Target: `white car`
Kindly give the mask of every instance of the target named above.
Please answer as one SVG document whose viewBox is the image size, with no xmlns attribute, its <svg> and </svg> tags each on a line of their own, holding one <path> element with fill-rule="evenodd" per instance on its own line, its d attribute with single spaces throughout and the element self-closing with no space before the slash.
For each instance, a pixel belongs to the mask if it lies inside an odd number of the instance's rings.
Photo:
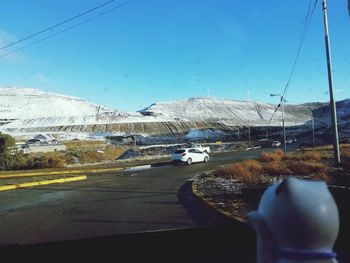
<svg viewBox="0 0 350 263">
<path fill-rule="evenodd" d="M 272 146 L 275 147 L 279 147 L 281 144 L 281 142 L 277 141 L 273 141 Z"/>
<path fill-rule="evenodd" d="M 172 155 L 172 160 L 174 164 L 180 163 L 181 162 L 186 163 L 189 165 L 196 162 L 202 162 L 207 163 L 209 160 L 209 155 L 205 152 L 203 152 L 197 149 L 193 148 L 179 148 L 181 149 L 176 149 Z"/>
<path fill-rule="evenodd" d="M 209 154 L 210 152 L 210 147 L 205 147 L 200 144 L 193 144 L 188 148 L 193 148 L 199 150 L 203 152 L 205 152 Z"/>
<path fill-rule="evenodd" d="M 286 141 L 286 143 L 290 144 L 294 141 L 293 140 L 292 138 L 288 138 Z"/>
</svg>

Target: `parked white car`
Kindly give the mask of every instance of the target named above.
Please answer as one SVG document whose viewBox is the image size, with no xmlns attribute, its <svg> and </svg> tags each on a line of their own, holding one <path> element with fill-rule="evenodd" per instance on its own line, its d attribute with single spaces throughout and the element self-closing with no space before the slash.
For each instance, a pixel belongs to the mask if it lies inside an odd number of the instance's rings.
<svg viewBox="0 0 350 263">
<path fill-rule="evenodd" d="M 203 152 L 205 152 L 209 154 L 210 152 L 210 147 L 205 147 L 200 144 L 193 144 L 188 148 L 191 148 L 199 150 Z"/>
<path fill-rule="evenodd" d="M 174 164 L 180 163 L 181 162 L 186 163 L 189 165 L 196 162 L 202 162 L 207 163 L 209 160 L 209 155 L 205 152 L 203 152 L 197 149 L 193 148 L 181 148 L 176 150 L 175 150 L 173 154 L 172 155 L 172 160 Z"/>
</svg>

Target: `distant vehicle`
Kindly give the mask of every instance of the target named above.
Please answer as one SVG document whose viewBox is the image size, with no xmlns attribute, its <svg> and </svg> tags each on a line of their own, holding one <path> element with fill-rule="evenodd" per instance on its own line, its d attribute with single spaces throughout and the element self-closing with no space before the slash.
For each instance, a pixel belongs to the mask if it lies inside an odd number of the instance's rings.
<svg viewBox="0 0 350 263">
<path fill-rule="evenodd" d="M 196 162 L 202 162 L 206 163 L 209 161 L 209 157 L 208 153 L 199 150 L 195 148 L 182 148 L 175 150 L 175 151 L 172 155 L 172 160 L 174 164 L 182 163 L 186 163 L 189 165 Z"/>
<path fill-rule="evenodd" d="M 38 139 L 32 139 L 28 140 L 25 144 L 28 144 L 26 145 L 31 144 L 36 144 L 40 143 L 40 140 Z"/>
<path fill-rule="evenodd" d="M 288 138 L 286 141 L 286 143 L 290 144 L 291 143 L 294 141 L 292 138 Z"/>
<path fill-rule="evenodd" d="M 281 142 L 277 141 L 273 141 L 272 146 L 273 147 L 279 147 L 281 144 Z"/>
<path fill-rule="evenodd" d="M 189 146 L 189 148 L 196 149 L 198 150 L 209 154 L 210 152 L 210 147 L 205 147 L 200 144 L 193 144 Z"/>
</svg>

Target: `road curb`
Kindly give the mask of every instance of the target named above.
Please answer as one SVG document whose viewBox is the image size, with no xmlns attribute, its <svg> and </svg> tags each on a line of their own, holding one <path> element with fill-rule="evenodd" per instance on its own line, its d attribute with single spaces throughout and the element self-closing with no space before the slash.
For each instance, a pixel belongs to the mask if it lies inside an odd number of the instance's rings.
<svg viewBox="0 0 350 263">
<path fill-rule="evenodd" d="M 247 223 L 247 221 L 240 217 L 233 216 L 233 215 L 228 212 L 218 208 L 215 205 L 215 203 L 210 201 L 205 198 L 199 193 L 198 188 L 196 184 L 196 181 L 193 181 L 192 184 L 192 192 L 197 199 L 208 208 L 222 215 L 226 218 L 230 220 L 238 221 L 242 223 Z"/>
<path fill-rule="evenodd" d="M 82 170 L 71 170 L 65 171 L 47 172 L 43 172 L 45 171 L 39 172 L 24 173 L 12 174 L 0 174 L 0 179 L 6 179 L 18 177 L 23 177 L 38 176 L 57 175 L 70 174 L 89 173 L 105 172 L 114 171 L 121 171 L 126 169 L 124 168 L 102 168 L 100 169 L 96 169 L 86 170 L 88 169 Z"/>
<path fill-rule="evenodd" d="M 24 188 L 37 186 L 44 185 L 52 184 L 57 183 L 63 183 L 75 181 L 86 180 L 87 178 L 86 174 L 81 176 L 76 176 L 72 177 L 55 179 L 49 180 L 45 180 L 33 182 L 24 183 L 18 184 L 14 184 L 10 185 L 0 186 L 0 191 L 3 191 L 12 190 Z"/>
</svg>

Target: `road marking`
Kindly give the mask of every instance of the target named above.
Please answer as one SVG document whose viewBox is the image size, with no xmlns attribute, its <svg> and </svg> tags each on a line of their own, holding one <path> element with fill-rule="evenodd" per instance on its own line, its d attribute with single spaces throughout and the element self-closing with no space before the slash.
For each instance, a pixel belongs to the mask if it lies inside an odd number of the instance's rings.
<svg viewBox="0 0 350 263">
<path fill-rule="evenodd" d="M 87 178 L 86 174 L 81 176 L 77 176 L 65 178 L 54 179 L 50 180 L 46 180 L 33 182 L 16 184 L 10 185 L 0 186 L 0 191 L 12 190 L 17 189 L 30 187 L 44 185 L 52 184 L 57 183 L 63 183 L 75 181 L 86 180 Z"/>
<path fill-rule="evenodd" d="M 125 168 L 125 171 L 137 171 L 149 169 L 151 168 L 151 165 L 139 165 L 141 166 L 136 166 Z"/>
<path fill-rule="evenodd" d="M 107 172 L 112 171 L 120 171 L 126 169 L 124 168 L 100 168 L 102 169 L 82 170 L 76 170 L 64 171 L 44 172 L 21 173 L 15 174 L 2 174 L 0 175 L 0 179 L 8 178 L 34 176 L 56 175 L 70 174 L 89 173 Z"/>
</svg>

